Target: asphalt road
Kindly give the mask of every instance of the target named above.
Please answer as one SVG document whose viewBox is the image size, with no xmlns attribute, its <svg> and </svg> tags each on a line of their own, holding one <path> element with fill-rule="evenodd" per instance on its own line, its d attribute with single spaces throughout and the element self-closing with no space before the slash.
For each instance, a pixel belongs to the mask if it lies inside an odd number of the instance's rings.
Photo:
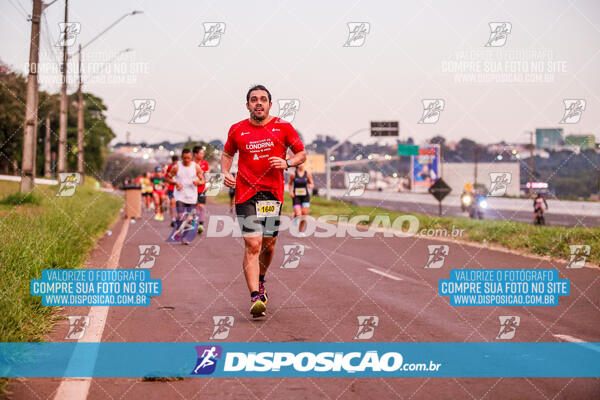
<svg viewBox="0 0 600 400">
<path fill-rule="evenodd" d="M 363 197 L 352 197 L 350 200 L 346 197 L 333 196 L 334 199 L 345 201 L 351 201 L 354 204 L 361 206 L 376 207 L 394 211 L 405 212 L 415 212 L 428 215 L 439 215 L 439 206 L 431 204 L 410 202 L 395 199 L 393 200 L 382 200 Z M 559 213 L 552 210 L 545 213 L 546 225 L 570 226 L 568 227 L 581 226 L 587 227 L 600 225 L 600 217 L 594 216 L 587 216 Z M 484 219 L 503 220 L 508 220 L 527 223 L 532 223 L 533 219 L 533 211 L 519 211 L 488 208 L 485 212 Z M 468 214 L 462 211 L 459 203 L 453 204 L 446 200 L 442 202 L 442 215 L 447 216 L 468 218 Z"/>
<path fill-rule="evenodd" d="M 253 321 L 248 312 L 249 298 L 241 267 L 243 244 L 241 238 L 196 238 L 189 247 L 164 242 L 170 230 L 167 222 L 156 222 L 146 212 L 142 219 L 129 226 L 119 261 L 120 268 L 135 268 L 139 257 L 138 245 L 159 244 L 161 249 L 151 275 L 162 280 L 163 294 L 153 298 L 150 307 L 110 307 L 102 337 L 103 342 L 207 342 L 213 331 L 213 316 L 233 316 L 235 320 L 226 342 L 353 342 L 358 329 L 358 316 L 378 316 L 379 322 L 371 342 L 497 342 L 500 315 L 517 315 L 522 319 L 513 340 L 521 342 L 554 342 L 567 340 L 600 341 L 598 326 L 600 310 L 599 270 L 590 268 L 566 270 L 565 265 L 477 247 L 425 238 L 386 238 L 379 234 L 373 238 L 358 239 L 347 237 L 322 239 L 293 237 L 286 231 L 280 235 L 275 256 L 267 278 L 267 287 L 270 294 L 267 318 Z M 414 399 L 568 399 L 600 398 L 600 379 L 566 378 L 350 378 L 261 378 L 257 379 L 219 378 L 188 378 L 163 382 L 146 382 L 139 378 L 93 378 L 87 399 L 386 399 L 391 398 Z M 450 268 L 490 268 L 559 268 L 561 277 L 571 280 L 571 295 L 561 298 L 558 307 L 452 307 L 447 297 L 437 295 L 438 279 L 448 278 Z M 61 379 L 14 379 L 9 387 L 14 399 L 53 398 Z M 87 264 L 97 267 L 105 266 L 124 220 L 111 229 L 114 233 L 101 239 Z M 441 269 L 424 269 L 428 256 L 427 245 L 447 243 L 451 249 Z M 283 269 L 283 244 L 303 244 L 306 250 L 297 268 Z M 64 318 L 47 339 L 63 342 L 69 326 Z M 66 307 L 63 315 L 85 315 L 90 309 Z M 223 206 L 208 205 L 214 215 L 228 212 Z"/>
</svg>

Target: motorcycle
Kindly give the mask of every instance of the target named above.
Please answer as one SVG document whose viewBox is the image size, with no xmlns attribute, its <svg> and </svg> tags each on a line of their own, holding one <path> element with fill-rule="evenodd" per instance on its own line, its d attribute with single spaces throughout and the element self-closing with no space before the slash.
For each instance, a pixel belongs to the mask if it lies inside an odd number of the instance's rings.
<svg viewBox="0 0 600 400">
<path fill-rule="evenodd" d="M 469 213 L 470 217 L 476 219 L 484 219 L 485 214 L 485 210 L 488 206 L 487 197 L 481 194 L 477 195 L 473 204 L 470 208 Z"/>
</svg>

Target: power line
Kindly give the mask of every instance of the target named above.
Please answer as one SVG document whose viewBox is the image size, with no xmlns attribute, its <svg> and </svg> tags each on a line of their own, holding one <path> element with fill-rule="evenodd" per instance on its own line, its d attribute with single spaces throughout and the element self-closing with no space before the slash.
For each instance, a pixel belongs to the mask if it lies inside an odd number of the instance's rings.
<svg viewBox="0 0 600 400">
<path fill-rule="evenodd" d="M 18 3 L 20 7 L 17 7 L 13 1 L 14 0 L 8 0 L 9 2 L 16 11 L 23 17 L 27 20 L 29 17 L 29 16 L 26 11 L 23 11 L 22 9 L 22 5 L 19 3 Z"/>
</svg>

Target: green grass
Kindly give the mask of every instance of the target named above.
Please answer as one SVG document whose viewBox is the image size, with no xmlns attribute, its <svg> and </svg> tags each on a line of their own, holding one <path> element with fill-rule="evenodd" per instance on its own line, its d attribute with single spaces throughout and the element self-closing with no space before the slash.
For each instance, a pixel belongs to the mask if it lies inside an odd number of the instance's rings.
<svg viewBox="0 0 600 400">
<path fill-rule="evenodd" d="M 11 193 L 0 199 L 0 205 L 5 205 L 16 206 L 20 205 L 29 204 L 39 205 L 42 199 L 40 195 L 36 193 L 23 193 L 18 192 L 16 193 Z"/>
<path fill-rule="evenodd" d="M 42 269 L 59 268 L 77 268 L 82 266 L 96 241 L 116 218 L 123 203 L 119 197 L 93 189 L 94 179 L 86 178 L 86 184 L 78 187 L 73 197 L 55 197 L 57 186 L 37 185 L 32 196 L 22 196 L 18 194 L 19 183 L 0 181 L 0 271 L 0 341 L 7 342 L 30 341 L 41 341 L 51 327 L 57 308 L 41 306 L 41 298 L 29 295 L 29 283 L 31 279 L 40 279 Z"/>
<path fill-rule="evenodd" d="M 348 203 L 335 200 L 328 201 L 322 198 L 312 196 L 311 201 L 311 215 L 316 218 L 322 215 L 344 215 L 350 217 L 357 215 L 370 215 L 369 224 L 376 215 L 384 213 L 389 215 L 392 222 L 398 216 L 410 214 L 418 218 L 419 222 L 419 232 L 423 229 L 445 229 L 449 232 L 454 229 L 465 229 L 461 237 L 456 239 L 468 242 L 488 243 L 501 246 L 505 248 L 537 255 L 555 257 L 568 261 L 570 253 L 569 244 L 586 244 L 591 246 L 592 251 L 587 260 L 596 264 L 600 264 L 600 252 L 594 250 L 600 249 L 600 227 L 587 228 L 581 227 L 535 226 L 527 223 L 496 220 L 475 220 L 467 218 L 430 216 L 416 213 L 402 213 L 379 208 L 358 206 Z M 282 213 L 292 213 L 292 204 L 291 199 L 286 192 Z M 222 194 L 216 197 L 216 202 L 228 204 L 229 200 L 227 194 Z"/>
</svg>

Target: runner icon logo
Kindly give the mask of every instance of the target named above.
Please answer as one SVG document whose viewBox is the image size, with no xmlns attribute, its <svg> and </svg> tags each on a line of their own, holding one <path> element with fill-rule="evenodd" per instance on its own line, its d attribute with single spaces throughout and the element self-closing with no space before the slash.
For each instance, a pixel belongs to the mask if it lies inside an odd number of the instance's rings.
<svg viewBox="0 0 600 400">
<path fill-rule="evenodd" d="M 423 109 L 423 113 L 421 119 L 417 122 L 420 124 L 434 124 L 438 122 L 441 113 L 444 109 L 445 105 L 445 99 L 422 99 Z"/>
<path fill-rule="evenodd" d="M 489 172 L 491 182 L 488 194 L 490 196 L 501 196 L 505 195 L 508 188 L 508 184 L 512 181 L 512 174 L 507 172 Z"/>
<path fill-rule="evenodd" d="M 160 245 L 140 245 L 138 246 L 140 254 L 136 268 L 148 269 L 153 267 L 155 263 L 157 257 L 160 253 Z"/>
<path fill-rule="evenodd" d="M 301 257 L 305 254 L 305 249 L 304 245 L 298 244 L 291 245 L 283 245 L 284 251 L 284 260 L 280 268 L 289 269 L 293 269 L 298 267 Z"/>
<path fill-rule="evenodd" d="M 566 268 L 574 269 L 583 268 L 585 264 L 588 255 L 590 255 L 591 249 L 590 245 L 570 245 L 570 258 Z"/>
<path fill-rule="evenodd" d="M 353 173 L 351 172 L 346 174 L 345 178 L 347 186 L 347 190 L 344 195 L 350 197 L 356 197 L 361 196 L 364 192 L 370 180 L 370 176 L 369 173 Z"/>
<path fill-rule="evenodd" d="M 212 374 L 215 370 L 217 365 L 217 360 L 221 358 L 222 354 L 222 350 L 221 346 L 208 346 L 205 345 L 201 346 L 195 346 L 196 351 L 198 356 L 197 363 L 194 369 L 191 373 L 191 375 L 208 375 Z"/>
<path fill-rule="evenodd" d="M 440 268 L 444 265 L 445 258 L 449 253 L 449 245 L 428 245 L 428 259 L 426 263 L 424 268 L 435 269 Z"/>
<path fill-rule="evenodd" d="M 131 120 L 130 119 L 129 124 L 144 124 L 149 122 L 151 114 L 156 108 L 156 101 L 152 99 L 133 99 L 134 107 L 134 113 Z"/>
<path fill-rule="evenodd" d="M 75 192 L 77 185 L 81 182 L 81 178 L 79 173 L 59 173 L 59 187 L 56 196 L 61 197 L 66 197 L 73 196 Z"/>
<path fill-rule="evenodd" d="M 278 99 L 279 109 L 278 118 L 286 121 L 290 123 L 294 120 L 296 113 L 299 109 L 300 101 L 297 99 Z"/>
<path fill-rule="evenodd" d="M 224 180 L 224 174 L 220 173 L 206 173 L 206 187 L 205 196 L 217 196 L 221 190 L 223 186 Z"/>
<path fill-rule="evenodd" d="M 586 100 L 582 99 L 563 99 L 565 109 L 563 117 L 559 123 L 562 124 L 575 124 L 579 122 L 581 118 L 582 114 L 586 107 Z"/>
<path fill-rule="evenodd" d="M 366 22 L 349 22 L 347 24 L 349 31 L 348 40 L 344 43 L 343 47 L 360 47 L 364 45 L 367 35 L 370 31 L 370 23 Z"/>
<path fill-rule="evenodd" d="M 353 338 L 356 340 L 364 340 L 371 339 L 373 336 L 375 328 L 378 324 L 379 319 L 378 316 L 357 316 L 358 322 L 358 330 L 356 336 Z"/>
<path fill-rule="evenodd" d="M 484 47 L 501 47 L 505 45 L 507 40 L 508 35 L 511 33 L 512 28 L 512 24 L 509 22 L 489 22 L 490 31 L 490 35 L 489 39 Z"/>
<path fill-rule="evenodd" d="M 212 340 L 223 340 L 227 338 L 234 323 L 234 316 L 213 316 L 214 326 L 213 332 L 209 339 Z"/>
<path fill-rule="evenodd" d="M 60 32 L 58 41 L 55 45 L 55 47 L 69 47 L 74 44 L 78 34 L 81 32 L 81 24 L 78 22 L 70 22 L 66 23 L 58 23 Z"/>
<path fill-rule="evenodd" d="M 500 328 L 496 339 L 506 340 L 510 340 L 514 338 L 516 332 L 516 328 L 520 326 L 520 316 L 499 316 L 500 324 Z"/>
<path fill-rule="evenodd" d="M 219 45 L 222 36 L 225 32 L 226 24 L 223 22 L 205 22 L 203 24 L 205 33 L 202 41 L 198 47 L 215 47 Z"/>
<path fill-rule="evenodd" d="M 85 332 L 85 330 L 89 325 L 90 320 L 89 316 L 68 316 L 69 324 L 69 330 L 65 338 L 65 339 L 70 340 L 78 340 L 82 338 Z"/>
</svg>

